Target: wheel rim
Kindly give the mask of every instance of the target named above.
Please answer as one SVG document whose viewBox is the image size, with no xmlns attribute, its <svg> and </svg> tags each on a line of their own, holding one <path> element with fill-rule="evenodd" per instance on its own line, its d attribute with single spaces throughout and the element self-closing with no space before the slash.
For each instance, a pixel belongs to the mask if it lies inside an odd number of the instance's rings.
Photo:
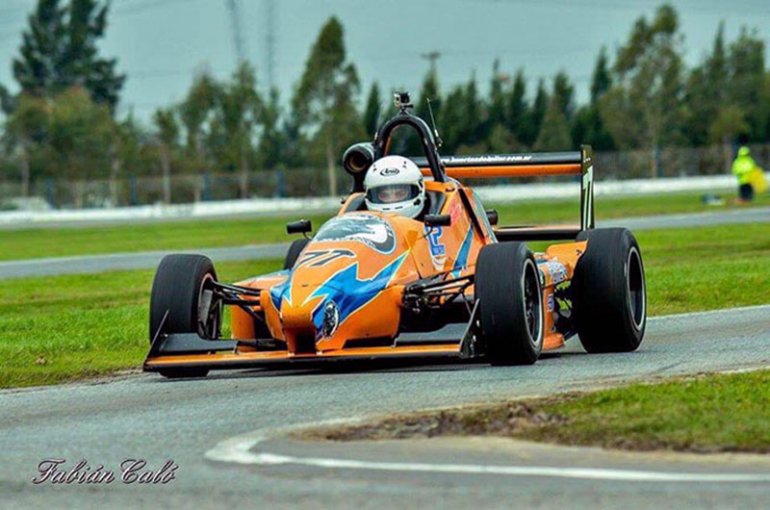
<svg viewBox="0 0 770 510">
<path fill-rule="evenodd" d="M 636 247 L 632 247 L 629 251 L 627 263 L 627 289 L 629 296 L 628 300 L 632 321 L 636 329 L 640 330 L 644 323 L 646 316 L 646 299 L 645 284 L 640 256 Z"/>
<path fill-rule="evenodd" d="M 532 260 L 526 259 L 522 278 L 524 315 L 530 340 L 533 346 L 538 348 L 542 341 L 543 318 L 539 278 L 537 268 Z"/>
<path fill-rule="evenodd" d="M 206 274 L 202 280 L 199 291 L 198 302 L 197 325 L 198 334 L 203 338 L 212 339 L 218 338 L 221 326 L 222 303 L 211 288 L 211 284 L 214 280 L 212 274 Z"/>
</svg>

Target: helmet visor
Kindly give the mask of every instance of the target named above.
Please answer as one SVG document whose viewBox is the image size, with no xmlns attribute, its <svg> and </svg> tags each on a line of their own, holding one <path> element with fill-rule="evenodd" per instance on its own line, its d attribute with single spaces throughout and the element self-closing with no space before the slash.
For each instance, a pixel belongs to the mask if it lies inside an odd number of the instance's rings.
<svg viewBox="0 0 770 510">
<path fill-rule="evenodd" d="M 416 198 L 419 194 L 419 186 L 412 184 L 391 184 L 368 189 L 367 194 L 367 198 L 371 203 L 380 204 L 389 204 L 401 202 Z"/>
</svg>

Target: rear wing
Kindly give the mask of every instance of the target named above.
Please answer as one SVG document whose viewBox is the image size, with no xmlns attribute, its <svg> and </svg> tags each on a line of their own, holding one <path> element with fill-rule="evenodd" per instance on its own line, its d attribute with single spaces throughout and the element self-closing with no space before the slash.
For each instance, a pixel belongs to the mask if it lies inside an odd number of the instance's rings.
<svg viewBox="0 0 770 510">
<path fill-rule="evenodd" d="M 573 226 L 544 227 L 526 226 L 507 226 L 494 228 L 499 240 L 531 240 L 574 239 L 580 231 L 594 228 L 593 171 L 592 148 L 584 144 L 579 151 L 544 153 L 485 155 L 442 157 L 440 161 L 447 176 L 456 179 L 488 179 L 565 175 L 580 176 L 580 224 Z M 415 158 L 414 162 L 420 167 L 424 175 L 431 176 L 431 171 L 425 158 Z"/>
</svg>

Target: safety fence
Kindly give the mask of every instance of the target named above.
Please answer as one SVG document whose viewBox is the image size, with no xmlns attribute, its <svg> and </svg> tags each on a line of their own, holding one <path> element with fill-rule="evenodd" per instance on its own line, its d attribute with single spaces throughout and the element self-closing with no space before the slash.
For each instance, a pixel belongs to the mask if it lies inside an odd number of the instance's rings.
<svg viewBox="0 0 770 510">
<path fill-rule="evenodd" d="M 323 167 L 281 170 L 257 170 L 247 173 L 206 171 L 198 174 L 135 176 L 128 171 L 113 179 L 70 180 L 49 177 L 33 179 L 26 187 L 18 175 L 0 175 L 0 210 L 26 209 L 30 208 L 55 209 L 103 208 L 168 203 L 179 204 L 252 198 L 313 197 L 329 196 L 330 190 L 328 170 Z M 653 179 L 668 177 L 704 176 L 729 173 L 729 167 L 735 151 L 730 145 L 697 148 L 673 148 L 595 153 L 595 175 L 598 180 Z M 751 146 L 753 158 L 765 169 L 770 168 L 770 144 Z M 344 193 L 350 180 L 339 167 L 336 171 L 338 194 Z M 485 185 L 510 183 L 502 179 L 499 183 L 484 182 Z"/>
</svg>

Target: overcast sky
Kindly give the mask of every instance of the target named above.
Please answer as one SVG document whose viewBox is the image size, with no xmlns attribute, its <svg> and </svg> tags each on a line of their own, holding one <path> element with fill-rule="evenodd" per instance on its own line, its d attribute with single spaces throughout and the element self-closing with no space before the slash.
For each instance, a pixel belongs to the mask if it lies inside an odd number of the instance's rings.
<svg viewBox="0 0 770 510">
<path fill-rule="evenodd" d="M 560 69 L 566 70 L 576 84 L 578 101 L 587 99 L 590 74 L 599 48 L 605 44 L 611 51 L 624 41 L 634 20 L 642 14 L 650 16 L 661 2 L 650 0 L 434 0 L 390 0 L 386 1 L 342 0 L 274 0 L 275 81 L 285 101 L 291 94 L 291 88 L 301 73 L 310 47 L 324 21 L 333 14 L 339 17 L 345 29 L 345 43 L 366 88 L 375 79 L 388 90 L 400 86 L 416 92 L 429 65 L 421 55 L 434 50 L 442 53 L 437 65 L 442 89 L 476 76 L 482 91 L 486 91 L 494 58 L 499 57 L 503 72 L 511 73 L 523 66 L 534 87 L 537 77 L 551 77 Z M 140 119 L 146 120 L 155 108 L 182 99 L 195 71 L 205 67 L 218 76 L 228 76 L 237 61 L 226 0 L 114 0 L 107 35 L 101 46 L 103 55 L 118 57 L 120 70 L 129 74 L 120 111 L 125 112 L 132 108 Z M 685 53 L 688 63 L 697 63 L 710 47 L 720 19 L 725 21 L 728 39 L 732 39 L 743 25 L 756 28 L 764 41 L 770 41 L 770 0 L 682 0 L 672 2 L 679 11 L 685 39 Z M 266 84 L 268 0 L 238 0 L 246 57 L 256 65 L 261 86 Z M 10 61 L 17 53 L 21 32 L 26 26 L 26 16 L 36 3 L 32 0 L 0 0 L 0 82 L 15 90 Z"/>
</svg>

